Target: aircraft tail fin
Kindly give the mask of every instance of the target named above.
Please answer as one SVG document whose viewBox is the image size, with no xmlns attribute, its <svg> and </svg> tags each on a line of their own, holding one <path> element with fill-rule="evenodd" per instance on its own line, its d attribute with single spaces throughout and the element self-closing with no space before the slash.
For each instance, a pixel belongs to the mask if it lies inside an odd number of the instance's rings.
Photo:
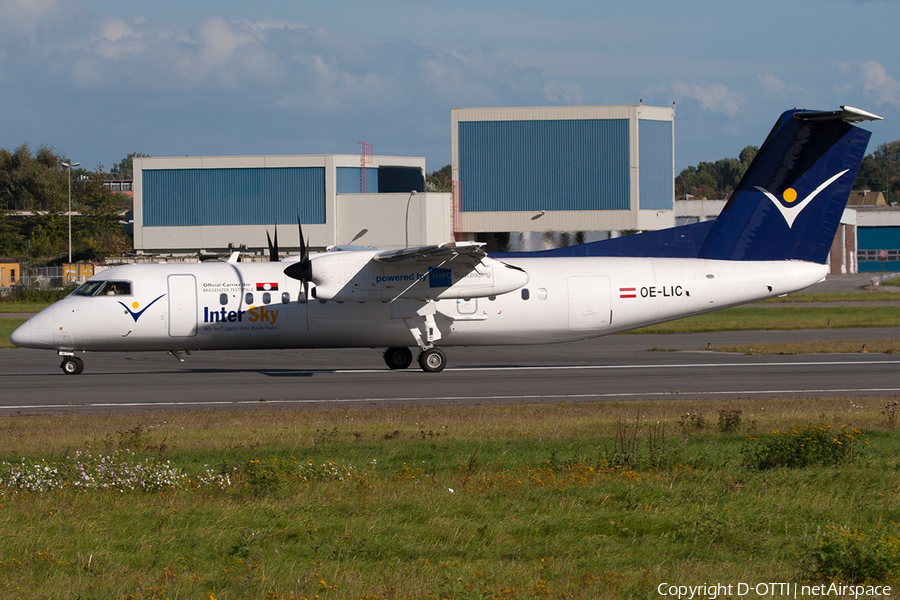
<svg viewBox="0 0 900 600">
<path fill-rule="evenodd" d="M 830 112 L 791 110 L 782 114 L 709 232 L 699 253 L 700 258 L 727 260 L 800 260 L 824 264 L 862 160 L 871 133 L 852 124 L 860 121 L 881 119 L 875 115 L 850 107 L 842 107 L 839 111 Z"/>
</svg>

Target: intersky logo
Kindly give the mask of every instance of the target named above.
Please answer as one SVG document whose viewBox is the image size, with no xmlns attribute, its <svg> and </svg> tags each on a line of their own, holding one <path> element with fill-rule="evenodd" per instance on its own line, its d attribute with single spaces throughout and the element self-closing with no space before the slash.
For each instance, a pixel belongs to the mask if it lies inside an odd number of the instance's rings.
<svg viewBox="0 0 900 600">
<path fill-rule="evenodd" d="M 137 301 L 133 302 L 131 308 L 124 303 L 119 300 L 119 304 L 122 305 L 131 316 L 136 323 L 141 315 L 148 309 L 156 302 L 166 294 L 163 294 L 152 301 L 148 304 L 142 309 L 138 310 L 140 308 L 140 304 Z"/>
<path fill-rule="evenodd" d="M 784 204 L 773 194 L 760 186 L 756 186 L 756 189 L 763 193 L 770 199 L 781 214 L 790 228 L 792 228 L 793 222 L 811 201 L 822 191 L 843 175 L 850 169 L 841 172 L 833 176 L 824 182 L 799 203 L 794 204 L 797 199 L 797 192 L 792 188 L 786 189 L 783 194 Z"/>
</svg>

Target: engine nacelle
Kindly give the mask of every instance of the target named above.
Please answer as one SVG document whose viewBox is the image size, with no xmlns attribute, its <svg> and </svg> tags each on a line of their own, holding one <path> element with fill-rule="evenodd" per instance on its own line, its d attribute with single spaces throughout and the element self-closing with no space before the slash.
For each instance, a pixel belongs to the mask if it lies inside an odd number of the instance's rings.
<svg viewBox="0 0 900 600">
<path fill-rule="evenodd" d="M 415 300 L 430 300 L 489 297 L 509 293 L 527 284 L 529 277 L 525 271 L 487 257 L 477 261 L 460 258 L 435 266 L 431 260 L 429 264 L 416 265 L 413 260 L 395 264 L 378 263 L 373 258 L 377 251 L 344 251 L 312 256 L 312 281 L 316 286 L 314 292 L 316 298 L 324 300 L 347 301 L 389 301 L 399 298 Z"/>
</svg>

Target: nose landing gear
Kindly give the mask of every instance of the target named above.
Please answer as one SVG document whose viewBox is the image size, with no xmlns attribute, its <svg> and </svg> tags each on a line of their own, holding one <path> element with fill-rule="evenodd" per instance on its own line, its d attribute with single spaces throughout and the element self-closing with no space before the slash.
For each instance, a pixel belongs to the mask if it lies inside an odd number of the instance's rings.
<svg viewBox="0 0 900 600">
<path fill-rule="evenodd" d="M 60 367 L 66 375 L 76 375 L 82 373 L 84 369 L 84 363 L 80 358 L 73 356 L 64 356 Z"/>
</svg>

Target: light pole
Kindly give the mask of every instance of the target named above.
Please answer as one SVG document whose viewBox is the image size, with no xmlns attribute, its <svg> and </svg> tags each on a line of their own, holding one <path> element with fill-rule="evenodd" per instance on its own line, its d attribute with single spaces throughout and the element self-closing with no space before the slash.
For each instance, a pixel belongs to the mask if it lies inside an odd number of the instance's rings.
<svg viewBox="0 0 900 600">
<path fill-rule="evenodd" d="M 71 169 L 80 165 L 80 163 L 70 161 L 61 163 L 63 166 L 67 168 L 68 174 L 68 262 L 70 266 L 72 262 L 72 217 L 71 210 L 72 212 L 71 199 Z"/>
<path fill-rule="evenodd" d="M 406 212 L 406 247 L 409 248 L 409 213 L 410 203 L 413 196 L 417 194 L 417 190 L 411 190 L 407 203 Z"/>
</svg>

